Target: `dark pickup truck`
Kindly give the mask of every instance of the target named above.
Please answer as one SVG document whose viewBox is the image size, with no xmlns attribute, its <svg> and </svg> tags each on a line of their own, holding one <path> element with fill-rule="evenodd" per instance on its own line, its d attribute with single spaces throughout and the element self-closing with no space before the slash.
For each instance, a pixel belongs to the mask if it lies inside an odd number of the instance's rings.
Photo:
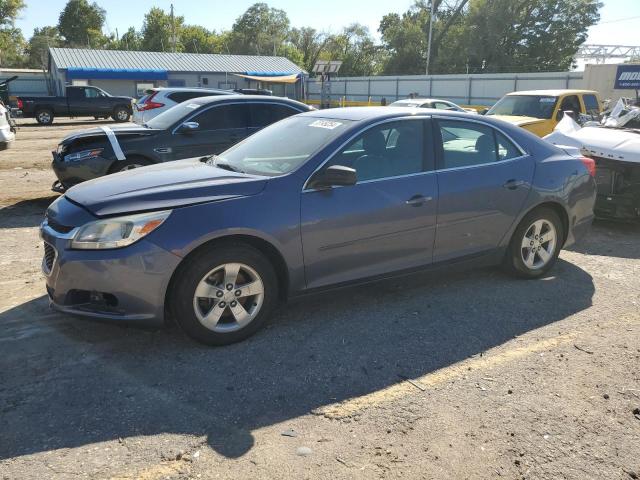
<svg viewBox="0 0 640 480">
<path fill-rule="evenodd" d="M 99 88 L 91 86 L 66 86 L 66 96 L 62 97 L 53 96 L 39 97 L 17 97 L 17 105 L 25 118 L 35 118 L 40 125 L 50 125 L 56 116 L 66 117 L 87 116 L 102 117 L 106 118 L 111 117 L 117 122 L 127 122 L 132 114 L 132 98 L 112 96 Z"/>
</svg>

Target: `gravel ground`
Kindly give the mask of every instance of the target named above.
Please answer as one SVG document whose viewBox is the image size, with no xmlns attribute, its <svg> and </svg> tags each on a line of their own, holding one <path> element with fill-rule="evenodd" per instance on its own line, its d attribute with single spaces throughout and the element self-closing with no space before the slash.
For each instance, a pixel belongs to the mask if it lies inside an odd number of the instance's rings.
<svg viewBox="0 0 640 480">
<path fill-rule="evenodd" d="M 496 269 L 422 274 L 317 296 L 282 306 L 268 328 L 246 342 L 222 348 L 208 348 L 195 344 L 176 330 L 147 330 L 68 317 L 49 310 L 40 271 L 41 250 L 36 228 L 54 195 L 48 190 L 55 177 L 48 169 L 50 151 L 66 132 L 100 122 L 60 122 L 45 128 L 23 120 L 15 147 L 0 154 L 0 326 L 0 479 L 332 478 L 339 479 L 408 478 L 631 479 L 640 472 L 640 226 L 597 222 L 585 242 L 564 253 L 549 277 L 536 281 L 515 280 Z"/>
</svg>

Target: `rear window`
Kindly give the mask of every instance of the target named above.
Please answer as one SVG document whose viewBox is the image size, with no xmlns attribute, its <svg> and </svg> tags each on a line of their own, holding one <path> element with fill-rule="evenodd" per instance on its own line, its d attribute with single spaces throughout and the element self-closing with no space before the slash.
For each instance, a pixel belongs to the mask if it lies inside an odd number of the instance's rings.
<svg viewBox="0 0 640 480">
<path fill-rule="evenodd" d="M 179 104 L 161 113 L 149 121 L 145 123 L 145 126 L 156 129 L 167 129 L 188 115 L 196 111 L 202 107 L 202 103 L 195 100 Z"/>
</svg>

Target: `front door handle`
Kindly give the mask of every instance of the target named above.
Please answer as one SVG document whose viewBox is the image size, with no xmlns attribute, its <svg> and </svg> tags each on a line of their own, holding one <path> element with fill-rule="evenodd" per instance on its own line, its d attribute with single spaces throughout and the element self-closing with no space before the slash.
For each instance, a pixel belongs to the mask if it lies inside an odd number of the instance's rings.
<svg viewBox="0 0 640 480">
<path fill-rule="evenodd" d="M 521 186 L 525 184 L 525 182 L 521 180 L 511 179 L 509 180 L 503 184 L 503 187 L 510 190 L 514 190 Z"/>
<path fill-rule="evenodd" d="M 415 195 L 405 202 L 407 205 L 416 207 L 421 206 L 428 202 L 432 200 L 432 197 L 426 197 L 422 195 Z"/>
</svg>

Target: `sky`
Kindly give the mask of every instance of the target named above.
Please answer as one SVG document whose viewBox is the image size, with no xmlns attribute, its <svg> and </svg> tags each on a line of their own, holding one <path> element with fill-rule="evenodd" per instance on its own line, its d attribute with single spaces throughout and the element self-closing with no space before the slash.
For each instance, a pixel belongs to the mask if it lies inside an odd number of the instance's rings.
<svg viewBox="0 0 640 480">
<path fill-rule="evenodd" d="M 154 6 L 167 10 L 173 2 L 176 15 L 184 15 L 186 23 L 197 24 L 217 31 L 230 29 L 236 18 L 257 0 L 214 1 L 210 0 L 97 0 L 98 4 L 107 11 L 107 23 L 105 33 L 115 33 L 116 28 L 121 35 L 131 26 L 141 29 L 144 14 Z M 392 12 L 403 13 L 415 2 L 411 0 L 396 0 L 392 3 L 378 0 L 325 0 L 313 2 L 301 0 L 260 0 L 267 2 L 271 7 L 280 8 L 286 11 L 293 27 L 310 26 L 322 31 L 336 32 L 350 23 L 358 22 L 369 26 L 371 32 L 375 35 L 382 15 Z M 592 27 L 589 31 L 588 43 L 595 44 L 640 45 L 640 0 L 604 0 L 600 24 Z M 26 0 L 27 8 L 23 11 L 16 24 L 28 39 L 35 27 L 56 24 L 60 12 L 66 4 L 66 0 Z"/>
</svg>

